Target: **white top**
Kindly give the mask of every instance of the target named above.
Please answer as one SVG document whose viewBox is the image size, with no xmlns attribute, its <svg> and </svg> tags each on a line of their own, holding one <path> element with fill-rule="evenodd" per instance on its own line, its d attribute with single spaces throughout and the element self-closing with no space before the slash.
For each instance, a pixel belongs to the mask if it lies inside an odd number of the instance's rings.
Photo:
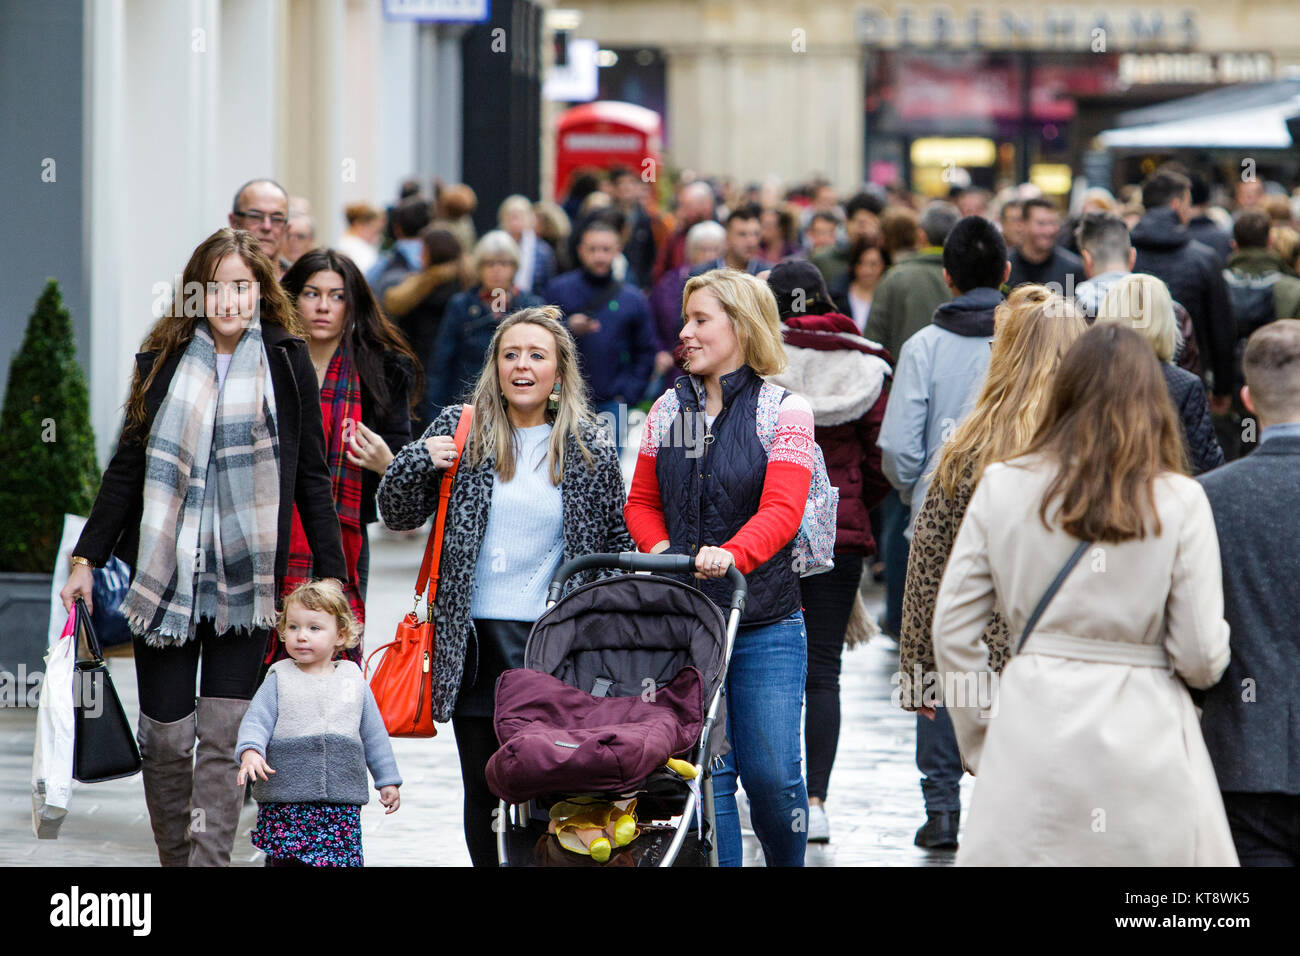
<svg viewBox="0 0 1300 956">
<path fill-rule="evenodd" d="M 864 332 L 871 306 L 871 300 L 864 300 L 855 293 L 850 284 L 848 292 L 848 300 L 852 314 L 851 317 L 860 332 Z"/>
<path fill-rule="evenodd" d="M 518 440 L 515 476 L 507 483 L 495 477 L 486 528 L 477 559 L 470 614 L 475 618 L 533 621 L 544 611 L 546 587 L 563 558 L 563 512 L 561 487 L 551 484 L 547 450 L 553 426 L 544 424 L 535 427 L 514 429 Z"/>
<path fill-rule="evenodd" d="M 218 381 L 218 390 L 220 391 L 224 385 L 224 381 L 226 377 L 233 357 L 233 353 L 228 354 L 216 353 L 216 357 Z"/>
</svg>

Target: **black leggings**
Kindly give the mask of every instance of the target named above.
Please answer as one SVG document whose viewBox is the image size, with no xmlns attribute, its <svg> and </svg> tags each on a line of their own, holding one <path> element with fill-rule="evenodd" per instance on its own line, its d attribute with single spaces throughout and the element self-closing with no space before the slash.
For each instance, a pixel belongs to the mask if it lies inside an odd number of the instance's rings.
<svg viewBox="0 0 1300 956">
<path fill-rule="evenodd" d="M 487 763 L 498 748 L 492 717 L 453 716 L 452 722 L 455 735 L 465 793 L 463 822 L 466 844 L 474 867 L 494 867 L 498 865 L 494 816 L 499 800 L 488 788 L 485 772 Z"/>
<path fill-rule="evenodd" d="M 266 651 L 269 631 L 262 629 L 239 633 L 232 630 L 220 636 L 215 635 L 212 620 L 199 622 L 195 638 L 183 645 L 160 648 L 149 647 L 139 636 L 133 638 L 140 711 L 154 720 L 163 723 L 173 722 L 194 713 L 196 706 L 195 688 L 201 656 L 202 666 L 198 696 L 250 700 L 258 687 L 261 663 Z"/>
<path fill-rule="evenodd" d="M 837 749 L 841 717 L 839 687 L 843 643 L 865 560 L 860 555 L 836 553 L 834 557 L 835 568 L 831 571 L 801 579 L 808 650 L 805 690 L 806 699 L 805 744 L 807 759 L 807 789 L 810 798 L 826 799 L 829 780 Z"/>
</svg>

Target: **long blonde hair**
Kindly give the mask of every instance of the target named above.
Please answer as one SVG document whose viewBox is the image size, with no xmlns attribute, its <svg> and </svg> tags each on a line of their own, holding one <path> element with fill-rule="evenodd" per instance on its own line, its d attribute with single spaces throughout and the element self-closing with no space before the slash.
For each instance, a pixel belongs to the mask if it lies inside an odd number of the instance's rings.
<svg viewBox="0 0 1300 956">
<path fill-rule="evenodd" d="M 972 467 L 976 484 L 989 463 L 1014 457 L 1032 440 L 1044 413 L 1054 377 L 1065 353 L 1086 329 L 1085 321 L 1069 301 L 1040 285 L 1021 285 L 995 310 L 992 354 L 984 383 L 973 409 L 943 447 L 933 478 L 948 498 L 952 499 L 965 472 Z"/>
<path fill-rule="evenodd" d="M 745 363 L 761 376 L 775 375 L 785 370 L 788 362 L 783 345 L 779 314 L 775 297 L 767 283 L 749 274 L 732 269 L 715 269 L 689 279 L 684 286 L 682 297 L 682 315 L 684 319 L 686 303 L 694 292 L 706 289 L 713 294 L 730 320 Z"/>
<path fill-rule="evenodd" d="M 1096 323 L 1113 322 L 1128 325 L 1149 341 L 1161 362 L 1171 362 L 1180 344 L 1180 339 L 1171 295 L 1165 283 L 1156 277 L 1145 274 L 1130 274 L 1111 287 L 1098 307 Z"/>
<path fill-rule="evenodd" d="M 504 318 L 497 327 L 472 393 L 474 417 L 466 453 L 470 465 L 477 467 L 491 454 L 498 477 L 507 483 L 515 476 L 517 444 L 514 427 L 509 419 L 498 376 L 497 365 L 502 337 L 510 328 L 523 323 L 533 324 L 551 333 L 556 343 L 556 371 L 561 387 L 557 409 L 546 413 L 547 422 L 553 425 L 547 452 L 552 485 L 559 485 L 564 477 L 566 440 L 572 434 L 588 468 L 594 466 L 594 457 L 582 437 L 580 424 L 595 422 L 586 394 L 585 383 L 578 369 L 576 343 L 560 320 L 562 313 L 555 305 L 522 309 Z"/>
</svg>

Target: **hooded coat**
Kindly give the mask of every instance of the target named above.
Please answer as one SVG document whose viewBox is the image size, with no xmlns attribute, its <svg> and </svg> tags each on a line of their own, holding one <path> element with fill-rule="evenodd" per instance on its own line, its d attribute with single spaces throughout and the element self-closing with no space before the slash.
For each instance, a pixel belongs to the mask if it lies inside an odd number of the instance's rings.
<svg viewBox="0 0 1300 956">
<path fill-rule="evenodd" d="M 849 317 L 834 312 L 821 315 L 795 315 L 783 319 L 783 341 L 789 365 L 784 373 L 768 377 L 768 381 L 805 397 L 813 408 L 814 438 L 823 451 L 830 483 L 839 490 L 835 552 L 871 556 L 877 551 L 868 513 L 885 498 L 891 486 L 883 474 L 877 441 L 887 402 L 885 382 L 892 373 L 885 349 L 858 334 L 856 326 Z"/>
</svg>

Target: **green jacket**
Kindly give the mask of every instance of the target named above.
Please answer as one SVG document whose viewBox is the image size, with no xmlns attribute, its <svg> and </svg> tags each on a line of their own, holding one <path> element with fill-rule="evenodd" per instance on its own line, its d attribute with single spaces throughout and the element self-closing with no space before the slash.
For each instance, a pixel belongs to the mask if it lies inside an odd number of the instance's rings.
<svg viewBox="0 0 1300 956">
<path fill-rule="evenodd" d="M 874 294 L 864 336 L 883 345 L 897 362 L 904 341 L 931 323 L 935 310 L 952 296 L 943 279 L 942 251 L 941 247 L 927 247 L 894 264 L 883 276 Z"/>
<path fill-rule="evenodd" d="M 1274 298 L 1277 318 L 1300 318 L 1300 279 L 1287 275 L 1282 257 L 1272 250 L 1264 248 L 1251 248 L 1232 252 L 1226 263 L 1227 270 L 1254 276 L 1277 272 L 1283 273 L 1274 286 Z"/>
<path fill-rule="evenodd" d="M 820 270 L 828 287 L 833 285 L 847 272 L 849 249 L 848 244 L 838 241 L 834 244 L 811 257 L 810 261 Z"/>
</svg>

